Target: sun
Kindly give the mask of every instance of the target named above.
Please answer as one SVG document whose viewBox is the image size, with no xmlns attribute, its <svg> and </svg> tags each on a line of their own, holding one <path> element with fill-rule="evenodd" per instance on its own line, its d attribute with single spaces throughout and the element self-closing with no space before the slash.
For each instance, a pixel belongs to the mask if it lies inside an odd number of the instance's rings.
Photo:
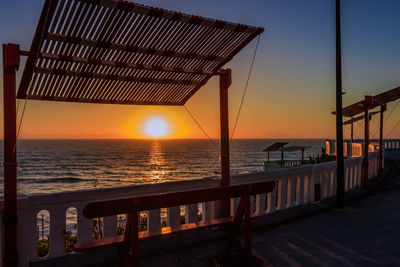
<svg viewBox="0 0 400 267">
<path fill-rule="evenodd" d="M 163 118 L 157 117 L 152 117 L 154 118 L 150 118 L 145 124 L 144 130 L 147 136 L 154 138 L 158 138 L 166 136 L 169 132 L 169 128 L 167 123 Z"/>
</svg>

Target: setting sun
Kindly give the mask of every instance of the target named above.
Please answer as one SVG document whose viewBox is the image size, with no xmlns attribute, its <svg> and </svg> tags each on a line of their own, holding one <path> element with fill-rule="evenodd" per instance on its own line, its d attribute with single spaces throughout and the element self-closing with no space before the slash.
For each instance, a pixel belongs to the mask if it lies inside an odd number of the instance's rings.
<svg viewBox="0 0 400 267">
<path fill-rule="evenodd" d="M 145 128 L 144 130 L 147 136 L 154 138 L 158 138 L 166 136 L 169 132 L 169 128 L 166 122 L 163 118 L 157 117 L 156 117 L 149 119 L 145 124 Z"/>
</svg>

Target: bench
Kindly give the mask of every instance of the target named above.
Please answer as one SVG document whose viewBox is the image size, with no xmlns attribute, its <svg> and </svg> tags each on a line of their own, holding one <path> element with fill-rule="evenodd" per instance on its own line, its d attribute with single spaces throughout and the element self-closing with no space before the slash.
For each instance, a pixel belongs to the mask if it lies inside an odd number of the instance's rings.
<svg viewBox="0 0 400 267">
<path fill-rule="evenodd" d="M 90 203 L 83 208 L 83 216 L 89 219 L 97 218 L 122 214 L 128 214 L 125 234 L 121 236 L 108 237 L 98 240 L 94 240 L 79 242 L 74 245 L 73 250 L 79 252 L 83 252 L 96 249 L 112 247 L 118 247 L 121 265 L 126 266 L 130 265 L 139 266 L 139 240 L 158 237 L 183 232 L 205 228 L 227 225 L 231 225 L 225 245 L 223 253 L 223 257 L 229 256 L 233 245 L 241 256 L 246 260 L 251 254 L 251 232 L 250 225 L 251 221 L 250 200 L 250 195 L 262 194 L 272 192 L 275 186 L 275 181 L 269 181 L 249 184 L 217 187 L 157 194 L 147 195 L 136 197 L 119 199 Z M 138 216 L 139 212 L 163 208 L 167 208 L 213 201 L 223 201 L 232 198 L 241 198 L 234 217 L 230 216 L 193 223 L 183 224 L 179 226 L 169 227 L 164 227 L 154 231 L 139 231 Z M 242 221 L 244 221 L 245 231 L 245 236 L 244 247 L 238 239 L 239 228 Z"/>
</svg>

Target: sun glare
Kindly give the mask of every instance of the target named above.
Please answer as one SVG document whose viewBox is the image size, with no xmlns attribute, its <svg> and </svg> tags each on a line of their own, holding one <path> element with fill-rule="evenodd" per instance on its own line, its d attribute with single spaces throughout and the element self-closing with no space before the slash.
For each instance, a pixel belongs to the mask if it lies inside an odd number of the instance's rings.
<svg viewBox="0 0 400 267">
<path fill-rule="evenodd" d="M 148 120 L 145 125 L 145 132 L 147 136 L 154 138 L 158 138 L 166 136 L 169 132 L 168 126 L 165 120 L 159 117 L 155 117 Z"/>
</svg>

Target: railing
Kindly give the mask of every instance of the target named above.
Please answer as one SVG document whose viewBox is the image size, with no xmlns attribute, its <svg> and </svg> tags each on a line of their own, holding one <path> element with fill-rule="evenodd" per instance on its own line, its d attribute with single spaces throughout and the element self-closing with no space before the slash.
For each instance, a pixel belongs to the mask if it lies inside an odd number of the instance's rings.
<svg viewBox="0 0 400 267">
<path fill-rule="evenodd" d="M 20 260 L 20 266 L 29 266 L 29 262 L 41 261 L 66 255 L 65 244 L 66 212 L 68 208 L 73 207 L 77 209 L 77 236 L 79 241 L 90 240 L 92 236 L 92 221 L 84 218 L 82 214 L 83 207 L 88 203 L 101 200 L 136 196 L 161 192 L 170 192 L 182 190 L 215 186 L 219 186 L 219 178 L 206 178 L 199 180 L 186 181 L 108 189 L 103 189 L 92 191 L 69 192 L 56 194 L 40 195 L 19 198 L 19 217 L 18 224 Z M 276 181 L 277 185 L 272 193 L 253 196 L 251 202 L 253 206 L 251 210 L 258 215 L 270 214 L 276 211 L 302 205 L 332 196 L 336 193 L 336 162 L 328 162 L 323 164 L 306 165 L 292 168 L 234 176 L 231 179 L 232 184 L 241 184 L 272 180 Z M 217 217 L 219 213 L 219 202 L 209 202 L 186 206 L 182 209 L 180 207 L 168 208 L 165 214 L 165 219 L 168 226 L 180 225 L 181 221 L 181 211 L 184 210 L 185 223 L 198 221 L 200 211 L 202 215 L 202 220 L 207 220 Z M 47 209 L 50 215 L 49 254 L 41 259 L 37 254 L 37 216 L 39 212 Z M 362 158 L 345 159 L 345 187 L 347 191 L 361 185 Z M 158 210 L 147 211 L 147 230 L 161 228 L 161 219 L 165 212 Z M 117 231 L 117 216 L 103 218 L 103 236 L 115 236 Z M 378 152 L 370 153 L 370 165 L 369 177 L 375 177 L 378 172 Z M 232 199 L 232 214 L 238 203 L 238 199 Z"/>
<path fill-rule="evenodd" d="M 385 139 L 384 142 L 384 148 L 387 149 L 400 149 L 400 139 Z"/>
<path fill-rule="evenodd" d="M 350 158 L 353 157 L 362 157 L 364 150 L 364 140 L 358 139 L 353 141 L 353 143 L 346 139 L 343 144 L 344 152 L 344 157 Z M 384 150 L 400 149 L 400 139 L 384 139 L 383 142 Z M 326 153 L 330 155 L 336 155 L 336 140 L 325 140 L 325 145 Z M 371 152 L 379 151 L 379 139 L 371 139 L 369 144 L 368 151 Z"/>
<path fill-rule="evenodd" d="M 310 164 L 308 160 L 282 160 L 276 160 L 274 161 L 264 161 L 263 164 L 263 169 L 264 171 L 269 170 L 282 168 L 286 168 L 304 165 L 306 164 Z"/>
</svg>

